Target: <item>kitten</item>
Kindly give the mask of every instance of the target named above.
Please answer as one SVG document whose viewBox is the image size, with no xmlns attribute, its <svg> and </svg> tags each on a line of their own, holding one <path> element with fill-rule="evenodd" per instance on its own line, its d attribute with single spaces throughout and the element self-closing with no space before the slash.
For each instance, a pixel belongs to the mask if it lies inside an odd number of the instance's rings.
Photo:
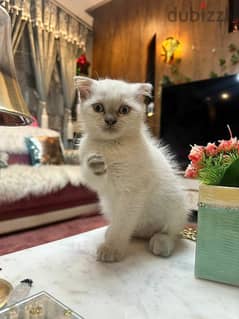
<svg viewBox="0 0 239 319">
<path fill-rule="evenodd" d="M 144 100 L 146 96 L 151 96 L 152 84 L 131 83 L 115 80 L 106 79 L 98 81 L 83 77 L 75 77 L 75 83 L 81 100 L 80 113 L 84 133 L 80 145 L 80 158 L 83 181 L 87 186 L 98 193 L 103 212 L 110 221 L 110 225 L 107 230 L 104 243 L 99 246 L 97 253 L 97 259 L 104 262 L 111 262 L 120 261 L 125 255 L 129 241 L 132 236 L 140 237 L 149 239 L 149 249 L 155 255 L 168 256 L 172 253 L 176 240 L 186 221 L 187 210 L 185 204 L 184 195 L 174 171 L 162 151 L 148 133 L 144 124 L 145 110 Z"/>
</svg>

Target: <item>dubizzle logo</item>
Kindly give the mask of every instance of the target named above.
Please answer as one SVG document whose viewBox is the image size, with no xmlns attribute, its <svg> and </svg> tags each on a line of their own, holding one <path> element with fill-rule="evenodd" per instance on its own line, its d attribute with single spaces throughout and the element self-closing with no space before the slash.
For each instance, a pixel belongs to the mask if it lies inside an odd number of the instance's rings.
<svg viewBox="0 0 239 319">
<path fill-rule="evenodd" d="M 224 22 L 229 20 L 228 10 L 223 11 L 221 10 L 208 10 L 207 7 L 206 1 L 202 0 L 200 4 L 199 9 L 199 10 L 194 9 L 191 7 L 188 9 L 182 11 L 177 9 L 175 6 L 172 10 L 168 11 L 168 21 L 173 22 L 178 22 L 176 21 L 185 22 Z"/>
<path fill-rule="evenodd" d="M 206 9 L 207 6 L 205 1 L 202 1 L 200 4 L 200 9 Z"/>
</svg>

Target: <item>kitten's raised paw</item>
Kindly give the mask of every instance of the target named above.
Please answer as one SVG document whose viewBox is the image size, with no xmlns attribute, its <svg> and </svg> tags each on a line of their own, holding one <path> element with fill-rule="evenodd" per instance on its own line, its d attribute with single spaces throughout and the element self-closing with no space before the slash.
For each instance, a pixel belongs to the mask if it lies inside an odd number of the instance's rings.
<svg viewBox="0 0 239 319">
<path fill-rule="evenodd" d="M 89 167 L 93 172 L 96 175 L 104 175 L 102 174 L 106 173 L 106 166 L 103 156 L 94 154 L 89 156 L 87 162 Z"/>
<path fill-rule="evenodd" d="M 97 254 L 97 261 L 106 262 L 117 262 L 121 261 L 124 257 L 125 254 L 119 249 L 114 247 L 107 243 L 103 243 L 98 247 Z"/>
<path fill-rule="evenodd" d="M 175 240 L 166 234 L 165 234 L 158 233 L 154 234 L 150 240 L 149 244 L 149 248 L 151 252 L 155 255 L 165 257 L 169 257 L 172 253 L 174 249 L 175 245 Z"/>
</svg>

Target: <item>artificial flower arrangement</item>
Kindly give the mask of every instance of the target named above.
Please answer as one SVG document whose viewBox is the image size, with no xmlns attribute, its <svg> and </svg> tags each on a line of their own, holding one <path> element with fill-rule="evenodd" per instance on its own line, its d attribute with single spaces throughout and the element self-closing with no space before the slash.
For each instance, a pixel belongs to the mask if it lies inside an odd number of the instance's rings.
<svg viewBox="0 0 239 319">
<path fill-rule="evenodd" d="M 203 184 L 212 185 L 224 186 L 239 187 L 239 142 L 236 137 L 232 137 L 232 133 L 229 126 L 228 127 L 230 134 L 230 140 L 219 140 L 218 143 L 209 143 L 205 146 L 201 146 L 195 145 L 191 147 L 190 153 L 188 157 L 191 162 L 188 166 L 185 172 L 185 177 L 194 178 L 198 178 Z"/>
<path fill-rule="evenodd" d="M 90 64 L 86 57 L 85 53 L 82 53 L 78 59 L 76 61 L 77 66 L 76 69 L 76 75 L 82 75 L 80 74 L 88 75 L 89 69 L 88 71 Z"/>
</svg>

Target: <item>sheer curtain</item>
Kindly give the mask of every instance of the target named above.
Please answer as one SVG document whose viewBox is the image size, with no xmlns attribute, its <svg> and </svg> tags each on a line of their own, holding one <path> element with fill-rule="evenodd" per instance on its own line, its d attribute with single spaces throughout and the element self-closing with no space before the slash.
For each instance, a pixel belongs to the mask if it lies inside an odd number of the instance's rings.
<svg viewBox="0 0 239 319">
<path fill-rule="evenodd" d="M 13 53 L 15 54 L 20 42 L 21 38 L 22 38 L 25 27 L 30 18 L 30 0 L 11 0 L 10 3 L 10 13 L 12 24 L 12 41 Z"/>
<path fill-rule="evenodd" d="M 8 0 L 6 1 L 2 1 L 2 5 L 7 9 L 11 18 L 12 30 L 12 44 L 13 54 L 15 54 L 20 42 L 21 38 L 22 38 L 25 27 L 30 18 L 30 6 L 31 0 Z"/>
<path fill-rule="evenodd" d="M 63 131 L 64 140 L 67 140 L 67 124 L 71 124 L 70 118 L 76 94 L 73 82 L 73 78 L 76 73 L 76 60 L 85 50 L 89 32 L 89 28 L 74 16 L 67 12 L 54 1 L 50 0 L 8 0 L 0 1 L 1 5 L 4 5 L 11 17 L 12 25 L 12 34 L 13 52 L 20 54 L 19 45 L 22 36 L 27 37 L 23 39 L 25 44 L 29 40 L 30 52 L 22 52 L 22 54 L 29 54 L 31 59 L 31 63 L 33 70 L 35 82 L 36 96 L 38 100 L 37 111 L 37 117 L 40 122 L 42 112 L 45 107 L 48 112 L 47 100 L 50 90 L 52 90 L 52 77 L 54 68 L 59 65 L 59 74 L 60 78 L 57 86 L 62 88 L 64 103 L 64 114 L 62 127 L 58 129 Z M 54 115 L 58 112 L 62 115 L 62 104 L 59 108 L 56 102 Z M 50 109 L 52 113 L 53 103 Z M 53 102 L 52 93 L 51 100 Z"/>
<path fill-rule="evenodd" d="M 71 132 L 69 132 L 71 125 L 71 114 L 76 92 L 74 86 L 73 82 L 73 78 L 76 74 L 76 60 L 79 56 L 85 49 L 86 41 L 88 33 L 88 29 L 72 17 L 63 11 L 59 11 L 59 31 L 58 50 L 60 65 L 61 77 L 63 92 L 65 109 L 64 120 L 64 134 L 63 134 L 65 144 L 67 139 L 71 138 Z"/>
<path fill-rule="evenodd" d="M 56 61 L 56 38 L 58 34 L 57 31 L 57 9 L 56 5 L 52 3 L 48 0 L 36 0 L 32 1 L 31 8 L 31 20 L 28 24 L 29 37 L 30 41 L 31 55 L 35 76 L 36 83 L 36 87 L 39 97 L 38 119 L 39 119 L 45 106 L 47 111 L 47 108 L 46 102 L 50 87 L 50 83 L 53 71 Z"/>
</svg>

